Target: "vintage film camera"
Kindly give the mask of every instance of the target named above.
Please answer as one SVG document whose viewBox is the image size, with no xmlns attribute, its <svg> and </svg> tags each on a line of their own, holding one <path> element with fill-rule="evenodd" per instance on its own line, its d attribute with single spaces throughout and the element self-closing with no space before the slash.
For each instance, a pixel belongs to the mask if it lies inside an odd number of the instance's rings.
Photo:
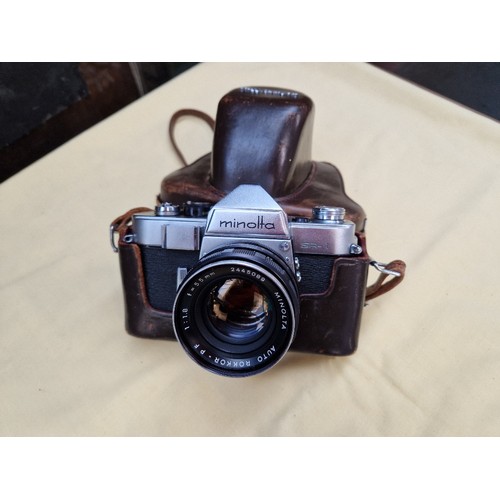
<svg viewBox="0 0 500 500">
<path fill-rule="evenodd" d="M 404 264 L 399 261 L 392 267 L 373 262 L 367 254 L 364 234 L 365 216 L 363 210 L 345 194 L 340 173 L 332 164 L 310 161 L 313 102 L 304 94 L 284 89 L 249 87 L 232 91 L 220 100 L 215 127 L 213 153 L 164 178 L 155 211 L 135 210 L 117 219 L 111 226 L 112 245 L 119 251 L 125 300 L 126 326 L 129 333 L 146 338 L 176 338 L 190 357 L 205 369 L 220 375 L 243 377 L 263 372 L 276 364 L 289 349 L 333 355 L 347 355 L 356 351 L 362 311 L 367 297 L 367 274 L 370 263 L 394 278 L 390 289 L 402 279 Z M 373 292 L 378 294 L 384 286 L 381 281 Z M 118 247 L 114 243 L 114 232 L 119 232 Z"/>
</svg>

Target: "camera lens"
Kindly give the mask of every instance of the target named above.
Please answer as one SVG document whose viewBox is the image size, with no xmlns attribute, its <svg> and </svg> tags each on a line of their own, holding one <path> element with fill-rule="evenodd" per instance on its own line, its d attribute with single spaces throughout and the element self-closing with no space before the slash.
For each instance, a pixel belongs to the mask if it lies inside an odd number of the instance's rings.
<svg viewBox="0 0 500 500">
<path fill-rule="evenodd" d="M 294 277 L 290 269 L 267 249 L 234 247 L 214 252 L 200 260 L 187 276 L 178 290 L 173 310 L 173 323 L 177 338 L 189 356 L 205 369 L 221 375 L 240 377 L 260 373 L 277 363 L 287 351 L 295 336 L 298 314 L 298 293 Z"/>
</svg>

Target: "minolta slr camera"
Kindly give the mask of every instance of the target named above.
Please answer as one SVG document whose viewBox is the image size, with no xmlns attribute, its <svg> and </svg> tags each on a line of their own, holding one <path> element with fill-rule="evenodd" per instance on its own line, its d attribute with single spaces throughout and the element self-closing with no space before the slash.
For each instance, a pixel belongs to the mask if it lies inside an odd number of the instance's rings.
<svg viewBox="0 0 500 500">
<path fill-rule="evenodd" d="M 163 179 L 156 209 L 132 211 L 116 221 L 111 229 L 119 234 L 118 243 L 124 292 L 127 331 L 139 337 L 177 339 L 189 356 L 202 367 L 217 374 L 235 377 L 254 375 L 273 367 L 289 350 L 335 355 L 349 355 L 356 350 L 370 260 L 367 253 L 364 234 L 365 216 L 363 210 L 345 194 L 342 179 L 337 168 L 328 163 L 310 160 L 313 106 L 308 96 L 284 89 L 249 87 L 230 92 L 220 101 L 215 126 L 213 152 Z"/>
</svg>

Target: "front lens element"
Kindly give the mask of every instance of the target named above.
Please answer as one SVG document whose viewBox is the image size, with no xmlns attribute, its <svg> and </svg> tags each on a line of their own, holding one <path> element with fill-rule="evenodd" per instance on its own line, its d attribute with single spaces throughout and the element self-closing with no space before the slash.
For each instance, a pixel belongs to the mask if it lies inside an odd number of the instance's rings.
<svg viewBox="0 0 500 500">
<path fill-rule="evenodd" d="M 214 286 L 209 294 L 207 303 L 208 321 L 214 332 L 229 342 L 240 343 L 248 343 L 257 339 L 269 325 L 272 308 L 270 300 L 262 288 L 249 280 L 238 278 L 230 278 Z"/>
</svg>

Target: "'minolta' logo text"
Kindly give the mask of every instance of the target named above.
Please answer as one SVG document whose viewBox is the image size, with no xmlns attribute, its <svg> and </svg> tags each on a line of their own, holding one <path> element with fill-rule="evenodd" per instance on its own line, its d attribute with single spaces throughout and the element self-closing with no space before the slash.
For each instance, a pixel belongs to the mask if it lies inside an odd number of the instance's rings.
<svg viewBox="0 0 500 500">
<path fill-rule="evenodd" d="M 257 216 L 256 221 L 238 221 L 237 219 L 229 220 L 223 220 L 219 221 L 219 228 L 244 229 L 275 229 L 275 224 L 272 222 L 264 222 L 264 216 Z"/>
</svg>

